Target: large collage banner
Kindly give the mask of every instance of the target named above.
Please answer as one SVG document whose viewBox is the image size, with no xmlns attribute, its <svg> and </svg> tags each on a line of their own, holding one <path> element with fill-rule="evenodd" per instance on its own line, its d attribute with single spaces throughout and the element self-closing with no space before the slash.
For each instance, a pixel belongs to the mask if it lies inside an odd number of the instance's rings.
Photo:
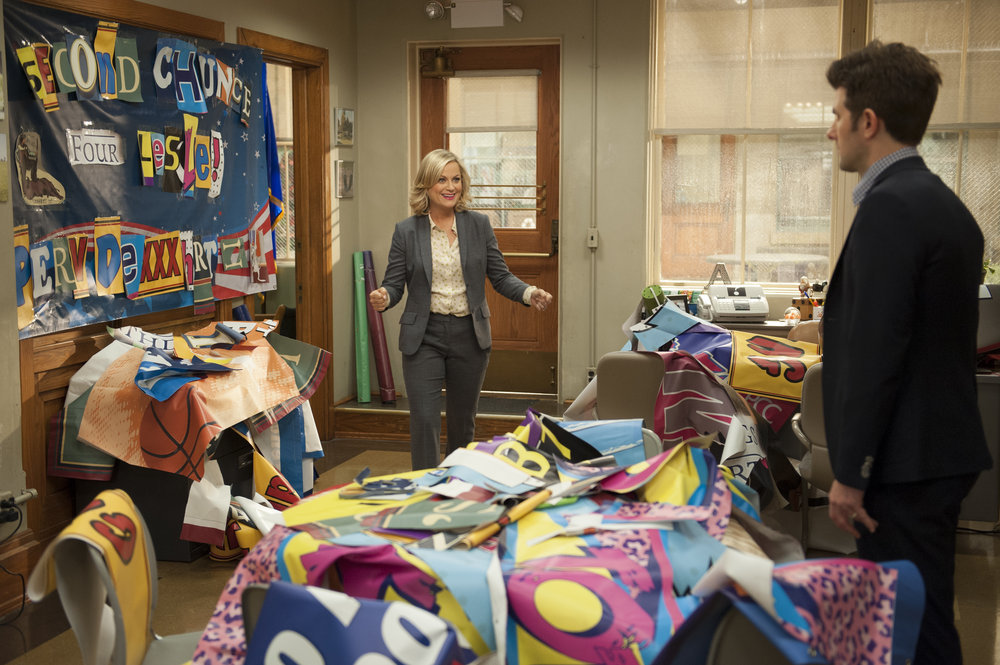
<svg viewBox="0 0 1000 665">
<path fill-rule="evenodd" d="M 190 306 L 201 312 L 212 308 L 216 300 L 275 289 L 274 254 L 268 183 L 268 148 L 273 139 L 260 49 L 185 37 L 8 0 L 3 6 L 10 124 L 10 156 L 14 166 L 11 192 L 15 223 L 15 264 L 19 337 L 24 338 L 97 322 L 111 321 L 154 311 Z"/>
</svg>

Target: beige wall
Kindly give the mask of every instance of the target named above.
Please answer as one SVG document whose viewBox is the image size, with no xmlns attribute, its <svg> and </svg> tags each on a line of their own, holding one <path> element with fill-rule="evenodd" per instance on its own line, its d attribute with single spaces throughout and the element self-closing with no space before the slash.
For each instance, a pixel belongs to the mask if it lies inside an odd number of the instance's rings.
<svg viewBox="0 0 1000 665">
<path fill-rule="evenodd" d="M 645 202 L 650 15 L 649 0 L 516 0 L 525 11 L 522 24 L 509 19 L 503 28 L 451 29 L 449 20 L 430 21 L 422 14 L 423 3 L 412 0 L 380 0 L 358 3 L 358 77 L 356 183 L 361 247 L 372 250 L 380 277 L 385 266 L 393 225 L 408 214 L 406 199 L 409 165 L 407 47 L 412 42 L 436 44 L 461 41 L 558 40 L 562 45 L 561 191 L 560 240 L 560 292 L 556 294 L 560 317 L 560 391 L 563 398 L 572 398 L 585 386 L 587 369 L 605 352 L 619 349 L 625 341 L 619 326 L 635 306 L 645 279 Z M 335 322 L 336 395 L 351 393 L 353 358 L 349 316 Z M 401 383 L 400 355 L 396 350 L 399 308 L 392 309 L 384 317 L 397 385 Z M 349 268 L 335 266 L 335 299 L 349 303 Z M 593 223 L 600 229 L 600 245 L 593 256 L 586 246 L 587 228 Z"/>
<path fill-rule="evenodd" d="M 9 286 L 0 289 L 0 311 L 5 313 L 0 319 L 0 366 L 7 368 L 4 379 L 0 383 L 0 493 L 24 489 L 24 475 L 21 462 L 20 429 L 20 393 L 17 368 L 19 362 L 16 314 L 16 297 L 13 285 L 13 218 L 10 200 L 0 203 L 0 266 L 7 266 L 7 279 L 0 281 Z M 8 124 L 6 117 L 0 124 L 0 131 L 9 136 Z M 5 156 L 9 169 L 13 171 L 14 165 L 9 162 L 9 157 Z M 10 529 L 2 529 L 0 537 L 5 536 Z"/>
</svg>

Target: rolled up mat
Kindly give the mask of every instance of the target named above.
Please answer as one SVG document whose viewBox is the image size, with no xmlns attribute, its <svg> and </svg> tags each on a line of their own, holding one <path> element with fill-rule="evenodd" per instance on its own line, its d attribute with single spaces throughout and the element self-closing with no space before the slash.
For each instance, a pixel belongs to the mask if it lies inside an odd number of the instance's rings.
<svg viewBox="0 0 1000 665">
<path fill-rule="evenodd" d="M 353 255 L 353 263 L 355 294 L 355 336 L 357 399 L 358 403 L 366 403 L 371 401 L 371 394 L 369 364 L 369 348 L 367 310 L 367 293 L 365 286 L 363 256 L 361 251 L 355 251 Z"/>
<path fill-rule="evenodd" d="M 383 404 L 394 404 L 396 396 L 384 328 L 382 313 L 375 310 L 369 302 L 367 305 L 369 334 L 374 352 L 377 377 L 379 388 L 380 397 Z M 371 251 L 365 250 L 363 254 L 365 289 L 367 294 L 378 288 L 376 275 Z"/>
</svg>

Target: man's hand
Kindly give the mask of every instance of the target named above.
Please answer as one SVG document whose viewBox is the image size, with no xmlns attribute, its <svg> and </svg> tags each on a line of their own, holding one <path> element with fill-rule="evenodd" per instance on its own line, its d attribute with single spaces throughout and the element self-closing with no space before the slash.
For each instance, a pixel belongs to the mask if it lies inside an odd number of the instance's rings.
<svg viewBox="0 0 1000 665">
<path fill-rule="evenodd" d="M 530 297 L 530 304 L 538 310 L 543 311 L 550 305 L 553 299 L 552 295 L 540 288 L 536 288 L 532 293 Z"/>
<path fill-rule="evenodd" d="M 832 521 L 837 527 L 850 534 L 856 539 L 861 535 L 856 525 L 861 523 L 869 532 L 874 533 L 878 524 L 866 511 L 863 506 L 864 491 L 843 484 L 835 480 L 829 493 L 829 514 Z"/>
<path fill-rule="evenodd" d="M 383 287 L 381 287 L 369 293 L 369 301 L 375 311 L 380 312 L 385 310 L 389 303 L 389 296 L 387 290 Z"/>
</svg>

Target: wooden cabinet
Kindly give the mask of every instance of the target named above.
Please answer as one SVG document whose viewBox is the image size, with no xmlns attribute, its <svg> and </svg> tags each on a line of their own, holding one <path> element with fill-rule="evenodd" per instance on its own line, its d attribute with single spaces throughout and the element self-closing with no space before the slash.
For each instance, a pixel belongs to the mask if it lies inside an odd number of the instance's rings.
<svg viewBox="0 0 1000 665">
<path fill-rule="evenodd" d="M 28 339 L 20 340 L 21 424 L 22 465 L 25 473 L 25 486 L 38 490 L 38 497 L 23 504 L 26 528 L 0 547 L 0 563 L 9 570 L 27 577 L 47 544 L 69 523 L 76 512 L 73 480 L 48 476 L 46 472 L 49 422 L 62 408 L 70 378 L 93 354 L 111 342 L 105 322 Z M 190 309 L 165 311 L 116 322 L 110 325 L 135 325 L 155 333 L 186 332 L 205 325 L 215 318 L 231 319 L 232 305 L 219 302 L 216 315 L 193 316 Z M 21 601 L 21 582 L 13 575 L 0 575 L 0 616 L 15 610 Z"/>
</svg>

